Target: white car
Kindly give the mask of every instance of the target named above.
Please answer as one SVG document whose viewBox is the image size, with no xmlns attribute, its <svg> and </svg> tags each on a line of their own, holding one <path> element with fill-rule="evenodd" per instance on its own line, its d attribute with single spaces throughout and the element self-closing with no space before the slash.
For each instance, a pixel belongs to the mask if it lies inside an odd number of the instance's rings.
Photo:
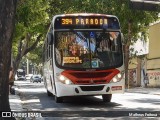
<svg viewBox="0 0 160 120">
<path fill-rule="evenodd" d="M 25 76 L 26 81 L 27 80 L 30 80 L 33 75 L 34 74 L 29 74 Z"/>
</svg>

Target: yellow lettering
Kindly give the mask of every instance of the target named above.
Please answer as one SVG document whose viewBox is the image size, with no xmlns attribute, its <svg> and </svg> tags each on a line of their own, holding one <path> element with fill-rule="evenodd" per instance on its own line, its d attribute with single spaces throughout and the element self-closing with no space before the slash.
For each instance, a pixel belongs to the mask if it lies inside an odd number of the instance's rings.
<svg viewBox="0 0 160 120">
<path fill-rule="evenodd" d="M 86 19 L 85 23 L 88 24 L 89 24 L 89 19 Z"/>
<path fill-rule="evenodd" d="M 72 24 L 72 19 L 69 19 L 69 23 Z"/>
<path fill-rule="evenodd" d="M 100 20 L 100 25 L 104 24 L 103 23 L 103 20 L 101 18 Z"/>
<path fill-rule="evenodd" d="M 79 19 L 76 19 L 76 24 L 79 24 Z"/>
<path fill-rule="evenodd" d="M 62 24 L 65 24 L 65 19 L 62 19 Z"/>
<path fill-rule="evenodd" d="M 95 19 L 95 24 L 98 25 L 99 21 L 98 23 L 98 19 Z"/>
<path fill-rule="evenodd" d="M 69 24 L 69 19 L 66 19 L 66 24 Z"/>
<path fill-rule="evenodd" d="M 81 24 L 85 24 L 84 21 L 84 19 L 81 19 Z"/>
<path fill-rule="evenodd" d="M 108 24 L 108 23 L 107 19 L 104 19 L 104 24 Z"/>
<path fill-rule="evenodd" d="M 63 57 L 63 63 L 82 63 L 82 60 L 79 59 L 79 57 Z"/>
<path fill-rule="evenodd" d="M 94 24 L 93 21 L 93 19 L 90 19 L 90 24 Z"/>
<path fill-rule="evenodd" d="M 102 24 L 107 25 L 108 23 L 108 22 L 107 18 L 102 19 L 104 18 L 76 18 L 74 19 L 75 21 L 73 24 L 73 20 L 71 17 L 70 19 L 66 18 L 67 19 L 63 18 L 62 19 L 62 25 L 73 25 L 71 24 L 80 25 L 104 25 Z"/>
</svg>

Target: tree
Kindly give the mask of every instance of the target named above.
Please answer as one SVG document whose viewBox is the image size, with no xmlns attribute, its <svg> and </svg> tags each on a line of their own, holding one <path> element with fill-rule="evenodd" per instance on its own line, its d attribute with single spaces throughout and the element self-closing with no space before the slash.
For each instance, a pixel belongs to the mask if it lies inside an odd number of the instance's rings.
<svg viewBox="0 0 160 120">
<path fill-rule="evenodd" d="M 1 32 L 0 39 L 0 107 L 0 111 L 10 111 L 9 101 L 8 97 L 9 89 L 8 85 L 9 81 L 8 79 L 9 71 L 11 60 L 11 54 L 12 42 L 14 26 L 14 20 L 15 16 L 16 8 L 17 1 L 15 0 L 0 0 L 0 34 Z"/>
<path fill-rule="evenodd" d="M 147 28 L 149 24 L 157 20 L 158 18 L 158 10 L 157 12 L 147 11 L 143 11 L 131 9 L 129 8 L 129 4 L 130 0 L 111 0 L 113 1 L 105 0 L 74 0 L 76 1 L 71 0 L 67 1 L 61 0 L 54 0 L 50 1 L 50 3 L 51 6 L 55 5 L 60 7 L 59 8 L 50 8 L 50 12 L 49 13 L 55 14 L 81 12 L 97 13 L 110 14 L 116 15 L 119 18 L 121 26 L 122 31 L 124 35 L 125 41 L 124 39 L 125 63 L 125 72 L 126 72 L 125 76 L 126 80 L 126 85 L 128 81 L 128 71 L 129 51 L 129 47 L 131 44 L 131 40 L 136 42 L 138 35 L 139 32 L 143 32 L 146 33 Z M 66 4 L 69 3 L 71 4 Z"/>
<path fill-rule="evenodd" d="M 46 28 L 48 21 L 48 16 L 46 12 L 46 11 L 48 8 L 48 2 L 44 0 L 29 1 L 27 0 L 22 0 L 18 3 L 17 7 L 16 22 L 16 31 L 14 35 L 13 48 L 13 54 L 14 58 L 13 65 L 14 71 L 17 71 L 19 64 L 23 56 L 27 55 L 27 53 L 28 53 L 36 48 L 37 44 L 42 40 L 43 40 L 43 35 L 44 37 L 47 30 Z"/>
<path fill-rule="evenodd" d="M 129 47 L 131 43 L 131 40 L 137 40 L 137 34 L 145 27 L 149 25 L 149 23 L 157 19 L 157 16 L 158 12 L 152 12 L 140 11 L 134 10 L 129 8 L 129 0 L 116 0 L 112 1 L 102 0 L 66 0 L 68 1 L 60 0 L 50 0 L 46 1 L 44 0 L 40 0 L 34 1 L 33 5 L 33 1 L 23 0 L 21 0 L 18 5 L 17 13 L 16 18 L 17 22 L 16 23 L 16 31 L 14 39 L 13 47 L 13 51 L 15 59 L 14 69 L 16 70 L 18 67 L 19 63 L 23 56 L 24 56 L 29 52 L 34 49 L 38 42 L 43 39 L 43 38 L 47 31 L 50 21 L 55 14 L 72 13 L 83 13 L 81 12 L 95 13 L 112 14 L 118 16 L 119 19 L 121 24 L 122 31 L 124 34 L 125 51 L 125 55 L 126 73 L 128 69 L 129 50 Z M 52 7 L 54 6 L 59 6 L 57 7 Z M 128 76 L 127 74 L 125 75 Z"/>
<path fill-rule="evenodd" d="M 122 7 L 115 11 L 119 12 L 117 14 L 120 20 L 122 28 L 123 34 L 124 32 L 125 39 L 124 44 L 125 42 L 125 48 L 124 46 L 125 54 L 125 71 L 126 85 L 127 85 L 129 80 L 128 79 L 128 71 L 129 57 L 129 46 L 131 45 L 131 41 L 137 42 L 139 36 L 137 35 L 141 32 L 144 32 L 142 33 L 146 34 L 149 24 L 157 20 L 158 18 L 158 12 L 152 12 L 142 11 L 131 9 L 129 7 L 129 1 L 125 1 L 121 0 L 120 2 L 119 0 L 119 5 L 121 1 L 121 3 Z"/>
</svg>

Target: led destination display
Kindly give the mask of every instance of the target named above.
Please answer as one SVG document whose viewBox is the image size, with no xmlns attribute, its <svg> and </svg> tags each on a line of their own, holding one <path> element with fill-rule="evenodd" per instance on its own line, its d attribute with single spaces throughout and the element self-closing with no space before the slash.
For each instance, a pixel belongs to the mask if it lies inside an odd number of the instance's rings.
<svg viewBox="0 0 160 120">
<path fill-rule="evenodd" d="M 97 18 L 62 18 L 61 20 L 61 24 L 64 25 L 104 25 L 102 24 L 106 25 L 108 24 L 108 23 L 107 19 Z"/>
<path fill-rule="evenodd" d="M 97 29 L 102 28 L 108 29 L 106 28 L 111 29 L 120 29 L 119 22 L 117 18 L 115 17 L 99 16 L 63 16 L 61 17 L 57 17 L 55 21 L 55 29 L 80 29 L 82 28 L 87 29 L 95 29 L 93 28 Z"/>
</svg>

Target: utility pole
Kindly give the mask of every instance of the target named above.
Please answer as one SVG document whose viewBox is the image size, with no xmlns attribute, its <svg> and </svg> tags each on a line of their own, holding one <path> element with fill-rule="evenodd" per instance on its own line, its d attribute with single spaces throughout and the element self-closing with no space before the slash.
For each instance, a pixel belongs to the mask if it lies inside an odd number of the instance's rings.
<svg viewBox="0 0 160 120">
<path fill-rule="evenodd" d="M 27 76 L 29 73 L 29 60 L 27 58 Z"/>
</svg>

